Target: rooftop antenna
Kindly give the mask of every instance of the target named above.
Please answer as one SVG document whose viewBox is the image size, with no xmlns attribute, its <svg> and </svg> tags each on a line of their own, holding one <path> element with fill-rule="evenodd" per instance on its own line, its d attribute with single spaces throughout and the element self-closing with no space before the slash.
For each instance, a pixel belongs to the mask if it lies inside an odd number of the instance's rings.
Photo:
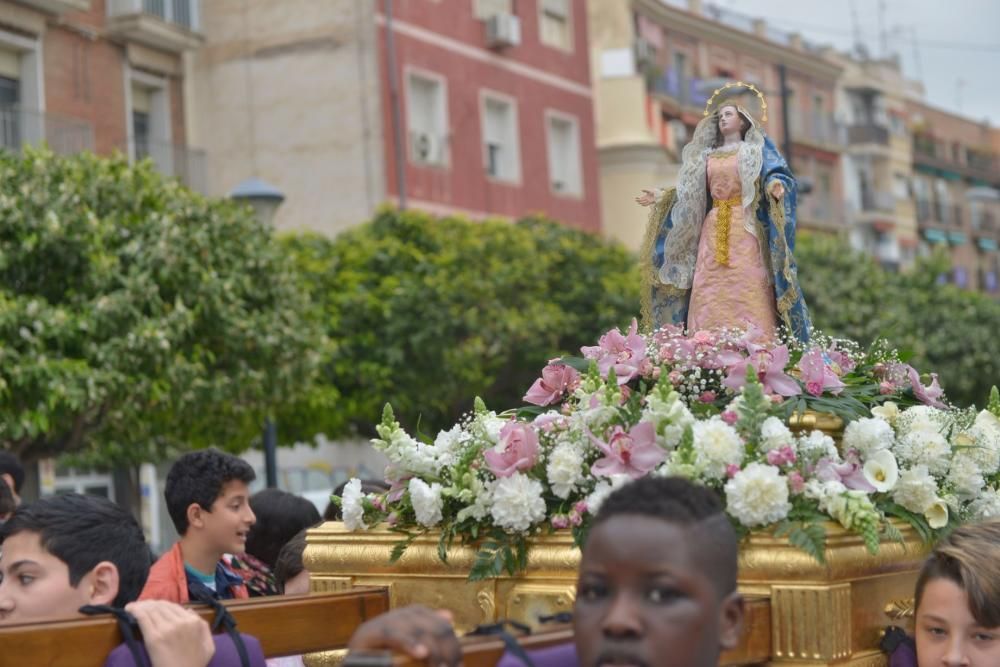
<svg viewBox="0 0 1000 667">
<path fill-rule="evenodd" d="M 855 0 L 850 0 L 849 4 L 850 8 L 852 24 L 852 36 L 854 44 L 855 53 L 860 57 L 865 58 L 867 50 L 866 50 L 863 42 L 860 23 Z"/>
</svg>

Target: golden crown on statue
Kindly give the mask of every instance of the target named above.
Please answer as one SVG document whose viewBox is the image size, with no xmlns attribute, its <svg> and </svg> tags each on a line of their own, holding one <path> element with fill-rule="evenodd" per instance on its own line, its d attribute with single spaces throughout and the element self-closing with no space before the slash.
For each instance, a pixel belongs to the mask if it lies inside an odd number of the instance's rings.
<svg viewBox="0 0 1000 667">
<path fill-rule="evenodd" d="M 762 122 L 767 122 L 767 103 L 764 95 L 754 84 L 737 80 L 736 82 L 728 82 L 719 88 L 715 89 L 711 97 L 707 100 L 703 116 L 708 116 L 712 111 L 712 105 L 717 96 L 727 90 L 733 88 L 744 88 L 749 90 L 756 94 L 760 101 L 761 105 Z"/>
</svg>

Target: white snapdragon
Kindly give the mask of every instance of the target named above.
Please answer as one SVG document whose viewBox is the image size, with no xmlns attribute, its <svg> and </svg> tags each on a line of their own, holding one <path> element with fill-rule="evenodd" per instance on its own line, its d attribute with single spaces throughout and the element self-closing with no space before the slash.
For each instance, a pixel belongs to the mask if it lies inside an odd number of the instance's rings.
<svg viewBox="0 0 1000 667">
<path fill-rule="evenodd" d="M 655 391 L 647 396 L 645 408 L 641 420 L 653 423 L 657 434 L 657 444 L 669 452 L 678 446 L 682 437 L 685 427 L 694 423 L 695 419 L 686 406 L 679 398 L 679 394 L 672 392 L 664 399 Z"/>
<path fill-rule="evenodd" d="M 917 465 L 902 472 L 892 494 L 895 501 L 906 509 L 918 513 L 924 513 L 937 499 L 938 488 L 936 482 L 929 472 L 926 465 Z"/>
<path fill-rule="evenodd" d="M 583 456 L 577 448 L 569 444 L 559 444 L 554 448 L 549 456 L 546 471 L 548 481 L 555 495 L 563 499 L 567 499 L 574 489 L 583 479 Z"/>
<path fill-rule="evenodd" d="M 773 416 L 765 419 L 761 426 L 760 432 L 762 448 L 766 451 L 779 449 L 784 446 L 796 448 L 796 442 L 791 432 L 781 420 Z"/>
<path fill-rule="evenodd" d="M 361 480 L 357 478 L 352 478 L 345 487 L 341 499 L 341 504 L 342 520 L 347 530 L 352 531 L 369 528 L 364 522 L 364 516 L 363 497 Z"/>
<path fill-rule="evenodd" d="M 493 488 L 490 512 L 495 524 L 506 530 L 514 532 L 524 532 L 534 524 L 544 520 L 546 516 L 546 505 L 542 496 L 544 488 L 540 482 L 521 473 L 516 473 L 508 477 L 498 479 Z"/>
<path fill-rule="evenodd" d="M 432 528 L 441 522 L 441 509 L 444 504 L 441 494 L 441 485 L 436 482 L 429 484 L 421 479 L 414 477 L 407 487 L 410 492 L 410 502 L 413 506 L 413 511 L 417 516 L 417 523 L 428 528 Z"/>
<path fill-rule="evenodd" d="M 696 422 L 693 427 L 695 463 L 696 468 L 708 479 L 723 479 L 728 465 L 741 465 L 745 453 L 744 445 L 737 431 L 717 416 L 706 420 Z"/>
<path fill-rule="evenodd" d="M 852 448 L 858 451 L 862 458 L 866 459 L 876 452 L 881 450 L 888 449 L 893 445 L 894 433 L 892 428 L 886 421 L 876 418 L 862 418 L 852 422 L 846 427 L 843 437 L 843 443 L 846 448 Z"/>
<path fill-rule="evenodd" d="M 780 473 L 778 467 L 757 463 L 751 463 L 729 480 L 725 486 L 728 512 L 744 526 L 751 527 L 767 525 L 786 518 L 791 508 L 787 480 Z"/>
<path fill-rule="evenodd" d="M 433 452 L 438 469 L 453 466 L 457 463 L 465 446 L 473 437 L 463 429 L 462 425 L 458 424 L 449 430 L 440 432 L 434 441 Z"/>
</svg>

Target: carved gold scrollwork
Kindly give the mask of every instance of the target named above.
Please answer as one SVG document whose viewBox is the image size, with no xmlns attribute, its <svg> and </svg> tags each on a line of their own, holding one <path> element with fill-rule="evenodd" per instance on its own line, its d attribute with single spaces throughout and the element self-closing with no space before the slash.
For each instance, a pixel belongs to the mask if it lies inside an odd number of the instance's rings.
<svg viewBox="0 0 1000 667">
<path fill-rule="evenodd" d="M 494 595 L 491 591 L 485 590 L 481 590 L 477 595 L 477 602 L 482 613 L 482 622 L 489 623 L 495 621 L 496 617 L 496 607 Z"/>
<path fill-rule="evenodd" d="M 902 599 L 892 600 L 887 603 L 884 608 L 884 612 L 889 619 L 894 622 L 898 622 L 907 619 L 912 619 L 915 614 L 915 598 Z"/>
</svg>

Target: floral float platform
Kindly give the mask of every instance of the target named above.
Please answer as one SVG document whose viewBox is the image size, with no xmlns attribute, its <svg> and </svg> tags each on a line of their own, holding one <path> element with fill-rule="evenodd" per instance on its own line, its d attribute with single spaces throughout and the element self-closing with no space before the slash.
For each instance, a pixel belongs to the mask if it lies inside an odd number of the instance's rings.
<svg viewBox="0 0 1000 667">
<path fill-rule="evenodd" d="M 883 342 L 864 350 L 850 342 L 813 335 L 810 343 L 757 344 L 755 332 L 715 330 L 690 333 L 671 327 L 640 335 L 634 322 L 628 332 L 609 331 L 596 346 L 582 348 L 582 358 L 565 358 L 549 363 L 524 398 L 529 407 L 497 414 L 478 401 L 472 414 L 431 442 L 422 442 L 402 430 L 388 405 L 373 445 L 389 458 L 389 493 L 362 495 L 359 481 L 350 481 L 341 500 L 344 520 L 311 531 L 304 559 L 317 591 L 364 584 L 390 585 L 393 605 L 417 602 L 451 608 L 462 628 L 504 617 L 536 623 L 539 616 L 572 609 L 578 551 L 591 517 L 613 488 L 642 475 L 683 475 L 718 491 L 737 530 L 742 534 L 739 586 L 755 602 L 743 651 L 726 657 L 730 664 L 884 665 L 877 646 L 887 604 L 905 608 L 926 546 L 952 523 L 1000 513 L 1000 401 L 995 392 L 987 410 L 949 408 L 934 375 L 928 385 Z"/>
</svg>

